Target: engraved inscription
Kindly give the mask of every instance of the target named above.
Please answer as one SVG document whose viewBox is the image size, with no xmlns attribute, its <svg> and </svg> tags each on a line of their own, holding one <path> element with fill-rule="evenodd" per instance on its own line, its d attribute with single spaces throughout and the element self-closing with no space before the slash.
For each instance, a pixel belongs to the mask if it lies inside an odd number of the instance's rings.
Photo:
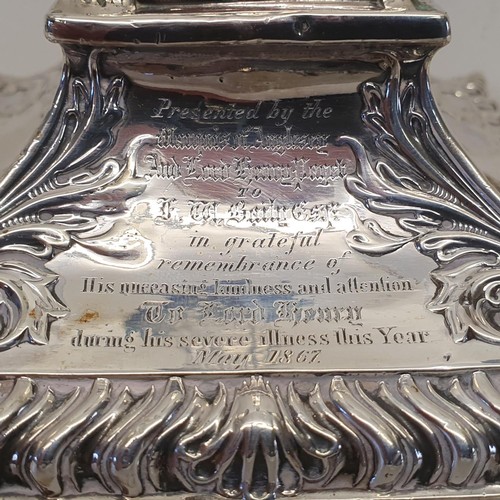
<svg viewBox="0 0 500 500">
<path fill-rule="evenodd" d="M 357 277 L 348 277 L 346 281 L 336 281 L 330 276 L 324 276 L 320 282 L 312 283 L 304 283 L 300 282 L 295 285 L 290 283 L 257 284 L 247 277 L 240 280 L 222 280 L 204 281 L 200 283 L 132 282 L 106 282 L 101 278 L 83 278 L 83 292 L 99 294 L 142 295 L 174 295 L 186 296 L 190 295 L 203 297 L 212 296 L 290 295 L 355 294 L 377 294 L 387 292 L 395 292 L 400 293 L 414 291 L 415 285 L 409 280 L 392 280 L 387 277 L 380 277 L 372 281 L 362 281 Z M 221 272 L 255 270 L 250 261 L 249 266 L 241 266 L 242 260 L 237 262 L 235 267 L 219 262 L 217 269 L 214 262 L 178 260 L 170 263 L 169 270 L 196 272 L 207 270 Z M 294 270 L 287 261 L 282 261 L 282 269 L 269 267 L 263 270 Z M 314 261 L 306 261 L 306 265 Z M 305 270 L 315 269 L 310 267 Z"/>
<path fill-rule="evenodd" d="M 307 323 L 314 321 L 321 323 L 338 323 L 342 321 L 354 322 L 361 321 L 362 311 L 362 307 L 358 306 L 351 306 L 338 308 L 336 307 L 301 307 L 297 301 L 276 301 L 275 303 L 277 320 L 276 318 L 275 323 L 292 323 L 295 327 L 301 323 Z"/>
<path fill-rule="evenodd" d="M 157 331 L 150 326 L 141 331 L 132 331 L 123 336 L 95 335 L 87 335 L 80 329 L 71 339 L 71 345 L 76 348 L 97 348 L 114 349 L 129 354 L 140 352 L 146 349 L 156 349 L 172 351 L 187 349 L 190 353 L 187 365 L 203 367 L 245 369 L 256 365 L 267 366 L 321 364 L 325 360 L 325 349 L 344 349 L 359 346 L 378 346 L 397 345 L 401 346 L 424 345 L 429 344 L 431 334 L 428 330 L 409 331 L 393 326 L 378 326 L 369 330 L 356 327 L 352 329 L 345 327 L 335 329 L 325 333 L 290 333 L 277 327 L 262 331 L 256 335 L 244 334 L 229 334 L 170 335 L 164 330 Z M 254 322 L 251 313 L 247 320 L 237 319 L 240 325 Z"/>
<path fill-rule="evenodd" d="M 146 267 L 121 273 L 98 265 L 80 276 L 73 297 L 75 312 L 80 299 L 100 313 L 100 318 L 83 324 L 76 318 L 60 342 L 82 352 L 115 352 L 132 359 L 138 370 L 147 371 L 152 364 L 159 369 L 225 371 L 292 370 L 302 368 L 329 370 L 348 362 L 349 356 L 360 356 L 359 367 L 366 368 L 374 357 L 402 360 L 413 350 L 437 341 L 440 333 L 424 313 L 428 293 L 418 273 L 397 260 L 372 260 L 353 251 L 346 239 L 367 210 L 346 191 L 345 180 L 356 171 L 356 163 L 351 149 L 337 146 L 330 126 L 336 115 L 335 101 L 325 98 L 235 104 L 172 95 L 158 97 L 148 119 L 148 130 L 135 154 L 136 174 L 147 186 L 143 195 L 130 203 L 130 224 L 152 243 L 152 258 Z M 406 311 L 417 307 L 422 319 L 406 329 Z"/>
<path fill-rule="evenodd" d="M 238 189 L 237 198 L 243 198 L 247 197 L 258 198 L 262 193 L 262 189 L 258 188 L 251 189 L 253 185 L 263 182 L 300 189 L 305 181 L 315 182 L 322 186 L 330 185 L 348 175 L 350 162 L 343 158 L 326 161 L 322 158 L 301 157 L 282 158 L 270 157 L 266 162 L 266 157 L 258 161 L 247 155 L 210 157 L 206 160 L 204 155 L 199 153 L 195 156 L 185 155 L 180 156 L 174 155 L 168 156 L 156 149 L 144 156 L 144 161 L 139 171 L 139 175 L 148 179 L 168 180 L 173 181 L 181 180 L 187 185 L 196 181 L 209 181 L 217 183 L 239 183 L 244 186 Z"/>
</svg>

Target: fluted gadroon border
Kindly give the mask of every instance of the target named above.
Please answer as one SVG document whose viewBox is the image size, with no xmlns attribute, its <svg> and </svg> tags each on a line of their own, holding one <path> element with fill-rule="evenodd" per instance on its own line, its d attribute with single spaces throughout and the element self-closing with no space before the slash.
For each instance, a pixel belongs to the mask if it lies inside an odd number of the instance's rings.
<svg viewBox="0 0 500 500">
<path fill-rule="evenodd" d="M 209 498 L 213 493 L 224 498 L 264 499 L 348 490 L 359 495 L 433 491 L 445 498 L 445 491 L 485 492 L 500 482 L 500 400 L 499 373 L 479 371 L 454 375 L 378 375 L 302 377 L 270 376 L 206 378 L 128 379 L 36 379 L 25 377 L 3 380 L 0 389 L 0 493 L 3 497 L 30 496 L 59 497 L 124 495 L 130 497 L 187 492 Z"/>
</svg>

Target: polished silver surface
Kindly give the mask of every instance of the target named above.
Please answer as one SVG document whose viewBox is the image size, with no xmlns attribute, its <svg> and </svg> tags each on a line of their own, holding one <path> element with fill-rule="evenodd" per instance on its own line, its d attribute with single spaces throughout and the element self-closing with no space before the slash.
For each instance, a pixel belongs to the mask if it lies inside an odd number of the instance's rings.
<svg viewBox="0 0 500 500">
<path fill-rule="evenodd" d="M 481 323 L 473 316 L 465 326 L 455 327 L 449 317 L 467 316 L 457 303 L 451 306 L 433 262 L 415 249 L 421 241 L 415 231 L 386 217 L 375 219 L 361 192 L 372 195 L 367 188 L 355 189 L 356 183 L 377 181 L 356 141 L 371 130 L 360 119 L 368 116 L 377 88 L 369 82 L 358 96 L 357 89 L 363 80 L 380 78 L 386 71 L 372 54 L 362 54 L 362 62 L 346 60 L 320 72 L 323 61 L 306 62 L 307 52 L 281 50 L 274 53 L 278 70 L 256 60 L 246 44 L 227 47 L 228 58 L 200 67 L 208 49 L 189 45 L 193 67 L 177 60 L 187 49 L 176 45 L 165 54 L 162 50 L 105 52 L 80 48 L 87 60 L 72 47 L 59 93 L 45 133 L 3 180 L 7 248 L 15 261 L 4 272 L 8 303 L 20 302 L 19 313 L 10 317 L 1 341 L 4 350 L 16 346 L 16 356 L 5 359 L 6 373 L 120 373 L 123 366 L 136 373 L 257 372 L 356 370 L 449 369 L 497 364 L 488 342 L 461 342 Z M 386 93 L 389 105 L 411 113 L 421 96 L 403 103 L 396 86 L 419 89 L 415 81 L 406 82 L 396 58 L 382 63 L 393 67 Z M 415 211 L 426 211 L 427 198 L 436 190 L 438 203 L 446 202 L 446 186 L 421 186 L 430 193 L 414 193 Z M 161 60 L 170 59 L 172 75 L 143 69 L 144 53 L 151 59 L 149 68 L 156 68 Z M 340 49 L 318 45 L 321 59 Z M 385 183 L 376 196 L 398 194 Z M 36 157 L 45 143 L 53 144 L 46 154 Z M 426 44 L 413 67 L 425 61 Z M 359 48 L 341 48 L 356 58 Z M 459 284 L 449 292 L 466 293 Z M 462 224 L 463 213 L 456 213 L 456 224 Z M 116 76 L 101 77 L 104 68 Z M 301 62 L 300 71 L 286 67 Z M 480 330 L 479 340 L 492 340 Z M 71 165 L 66 174 L 59 165 Z"/>
<path fill-rule="evenodd" d="M 55 99 L 34 140 L 13 164 L 3 163 L 0 182 L 0 403 L 2 496 L 87 497 L 142 497 L 271 499 L 281 495 L 308 498 L 494 498 L 498 494 L 500 426 L 500 305 L 500 198 L 491 164 L 498 147 L 498 114 L 478 78 L 439 84 L 437 94 L 443 113 L 477 163 L 470 160 L 447 129 L 431 92 L 427 69 L 432 55 L 449 39 L 447 17 L 419 1 L 397 0 L 177 3 L 158 1 L 60 0 L 48 17 L 48 36 L 62 45 L 66 58 Z M 27 133 L 47 101 L 52 72 L 28 83 L 6 79 L 0 82 L 0 139 L 13 159 L 17 126 Z"/>
<path fill-rule="evenodd" d="M 141 45 L 155 47 L 176 43 L 247 42 L 254 43 L 259 39 L 278 42 L 313 42 L 325 41 L 343 44 L 361 41 L 383 41 L 391 45 L 406 43 L 434 44 L 446 41 L 449 36 L 448 22 L 445 15 L 430 8 L 424 2 L 408 0 L 329 0 L 318 2 L 310 0 L 290 0 L 281 2 L 262 0 L 244 2 L 238 1 L 188 2 L 178 1 L 151 1 L 129 0 L 112 1 L 60 0 L 48 16 L 49 39 L 64 43 L 75 43 L 94 46 L 134 46 Z"/>
</svg>

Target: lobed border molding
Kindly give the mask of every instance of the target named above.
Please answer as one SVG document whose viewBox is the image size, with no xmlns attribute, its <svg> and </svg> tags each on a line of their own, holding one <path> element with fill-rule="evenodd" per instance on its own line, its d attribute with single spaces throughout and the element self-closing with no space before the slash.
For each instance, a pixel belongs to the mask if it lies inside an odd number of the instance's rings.
<svg viewBox="0 0 500 500">
<path fill-rule="evenodd" d="M 428 494 L 455 499 L 464 490 L 470 499 L 498 486 L 500 475 L 500 370 L 428 374 L 300 375 L 145 377 L 0 377 L 0 492 L 3 497 L 82 497 L 194 495 L 257 500 L 351 491 L 351 495 L 404 497 Z M 500 195 L 478 173 L 451 140 L 436 111 L 427 79 L 427 57 L 402 64 L 393 56 L 386 57 L 384 80 L 368 82 L 360 89 L 364 107 L 361 115 L 370 137 L 362 143 L 352 136 L 340 140 L 351 146 L 358 160 L 357 172 L 346 181 L 348 190 L 374 214 L 393 216 L 404 234 L 390 234 L 373 220 L 359 220 L 359 227 L 349 238 L 353 249 L 371 255 L 388 254 L 410 243 L 438 264 L 432 276 L 437 291 L 428 309 L 443 315 L 454 342 L 480 341 L 500 345 L 498 317 L 500 281 Z M 37 267 L 28 267 L 21 258 L 0 265 L 0 283 L 10 291 L 11 302 L 25 307 L 0 338 L 0 350 L 8 350 L 26 342 L 35 346 L 49 344 L 50 323 L 68 312 L 52 291 L 57 276 L 48 273 L 44 264 L 90 231 L 103 211 L 124 212 L 126 198 L 138 195 L 144 187 L 134 177 L 134 143 L 123 163 L 112 158 L 100 164 L 97 157 L 109 153 L 116 142 L 114 131 L 126 114 L 125 97 L 127 82 L 120 77 L 101 80 L 98 51 L 94 51 L 82 76 L 67 65 L 53 112 L 43 133 L 44 141 L 54 141 L 53 156 L 37 159 L 40 151 L 32 147 L 0 185 L 1 219 L 5 233 L 0 250 L 37 259 Z M 91 214 L 74 219 L 69 211 L 95 192 L 103 196 Z M 102 130 L 95 159 L 77 154 L 83 144 L 96 142 L 95 129 Z M 123 191 L 126 197 L 112 208 L 105 203 L 107 192 Z M 83 175 L 89 164 L 98 165 L 93 176 Z M 60 165 L 70 165 L 69 176 L 61 176 Z M 41 304 L 30 322 L 31 304 Z M 35 226 L 44 237 L 32 237 Z"/>
<path fill-rule="evenodd" d="M 313 375 L 297 377 L 284 375 L 252 376 L 137 378 L 3 378 L 0 387 L 0 448 L 2 456 L 0 493 L 5 497 L 36 496 L 65 498 L 124 496 L 129 497 L 195 494 L 207 498 L 271 499 L 289 497 L 314 498 L 315 493 L 351 491 L 349 495 L 387 495 L 391 498 L 405 498 L 405 494 L 432 493 L 446 498 L 446 490 L 483 494 L 490 488 L 497 488 L 500 469 L 500 371 L 471 371 L 445 375 L 413 374 Z"/>
</svg>

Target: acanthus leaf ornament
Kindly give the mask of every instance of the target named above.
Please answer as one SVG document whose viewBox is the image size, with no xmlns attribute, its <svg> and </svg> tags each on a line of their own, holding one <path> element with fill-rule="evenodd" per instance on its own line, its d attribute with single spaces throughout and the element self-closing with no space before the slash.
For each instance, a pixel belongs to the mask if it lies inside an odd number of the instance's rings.
<svg viewBox="0 0 500 500">
<path fill-rule="evenodd" d="M 350 145 L 357 156 L 358 166 L 355 173 L 346 177 L 346 189 L 373 213 L 394 218 L 404 234 L 396 235 L 385 230 L 377 220 L 362 220 L 354 214 L 357 227 L 346 239 L 352 248 L 369 255 L 384 255 L 395 251 L 410 243 L 414 244 L 419 252 L 434 259 L 439 267 L 430 274 L 436 286 L 436 294 L 428 306 L 431 311 L 443 314 L 454 342 L 464 342 L 473 338 L 493 344 L 500 344 L 500 323 L 497 316 L 500 308 L 500 195 L 480 174 L 453 141 L 443 124 L 431 95 L 427 67 L 429 63 L 427 58 L 410 63 L 402 63 L 393 57 L 386 59 L 387 77 L 382 83 L 368 82 L 362 85 L 361 92 L 364 103 L 362 118 L 370 134 L 366 141 L 346 136 L 340 138 L 339 142 Z"/>
<path fill-rule="evenodd" d="M 141 136 L 129 145 L 127 156 L 123 161 L 105 157 L 116 141 L 116 129 L 126 113 L 124 99 L 126 83 L 122 77 L 111 78 L 107 83 L 102 81 L 99 70 L 100 50 L 94 50 L 88 56 L 88 76 L 82 77 L 74 75 L 74 63 L 69 58 L 64 68 L 59 89 L 47 121 L 31 145 L 17 163 L 6 172 L 0 184 L 0 253 L 3 257 L 0 273 L 2 300 L 2 321 L 0 325 L 0 350 L 7 349 L 26 341 L 35 344 L 46 344 L 49 340 L 50 322 L 64 316 L 67 311 L 53 292 L 58 276 L 47 271 L 45 265 L 59 252 L 68 249 L 76 242 L 91 249 L 96 246 L 96 242 L 85 243 L 89 237 L 100 239 L 113 232 L 114 222 L 100 229 L 99 216 L 121 214 L 126 208 L 126 200 L 141 193 L 145 186 L 143 182 L 135 179 L 135 159 Z M 134 247 L 123 255 L 125 260 L 147 258 L 147 251 L 139 234 L 131 235 L 140 248 Z M 23 254 L 30 263 L 23 261 Z"/>
<path fill-rule="evenodd" d="M 291 383 L 288 387 L 286 400 L 282 397 L 278 388 L 274 391 L 261 377 L 252 377 L 249 383 L 245 382 L 236 392 L 231 407 L 226 409 L 226 390 L 222 386 L 209 414 L 218 415 L 216 419 L 209 418 L 199 422 L 197 426 L 182 436 L 176 449 L 175 461 L 178 478 L 189 490 L 196 491 L 201 487 L 215 490 L 224 497 L 260 500 L 271 498 L 278 490 L 287 495 L 293 495 L 302 490 L 305 483 L 327 483 L 336 476 L 345 463 L 345 457 L 338 432 L 323 426 L 316 418 L 311 401 L 303 402 Z M 262 485 L 262 477 L 268 478 Z"/>
<path fill-rule="evenodd" d="M 8 349 L 23 339 L 35 344 L 43 344 L 47 342 L 47 335 L 50 318 L 57 318 L 65 316 L 67 312 L 66 307 L 52 294 L 51 289 L 58 277 L 28 264 L 14 261 L 0 262 L 0 294 L 1 298 L 0 307 L 2 321 L 1 326 L 0 349 Z"/>
</svg>

